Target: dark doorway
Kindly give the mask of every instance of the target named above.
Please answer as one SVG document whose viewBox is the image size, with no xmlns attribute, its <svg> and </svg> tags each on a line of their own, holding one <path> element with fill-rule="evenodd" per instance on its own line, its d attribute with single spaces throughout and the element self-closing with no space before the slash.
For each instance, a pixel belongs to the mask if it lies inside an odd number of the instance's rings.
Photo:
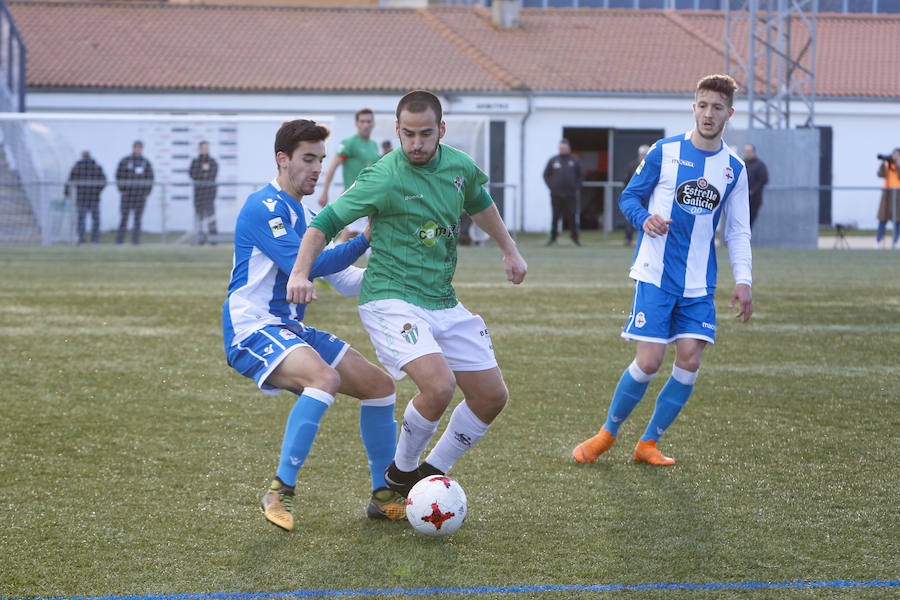
<svg viewBox="0 0 900 600">
<path fill-rule="evenodd" d="M 610 129 L 604 128 L 564 127 L 562 137 L 569 140 L 572 152 L 580 158 L 586 186 L 582 189 L 581 198 L 580 227 L 585 230 L 595 230 L 600 228 L 603 214 L 604 188 L 597 186 L 590 186 L 591 182 L 603 182 L 608 180 L 609 160 L 608 149 Z M 570 224 L 563 224 L 567 229 Z"/>
<path fill-rule="evenodd" d="M 612 229 L 624 229 L 625 219 L 616 205 L 622 186 L 608 187 L 595 184 L 627 181 L 634 167 L 638 148 L 644 144 L 649 145 L 666 135 L 663 129 L 628 129 L 563 127 L 563 137 L 570 141 L 572 152 L 580 157 L 587 185 L 583 189 L 581 199 L 581 229 L 598 229 L 602 227 L 604 216 L 604 207 L 607 191 L 612 189 Z"/>
<path fill-rule="evenodd" d="M 617 129 L 612 131 L 613 167 L 612 180 L 623 183 L 628 181 L 637 165 L 638 150 L 641 145 L 650 145 L 666 135 L 663 129 Z M 624 229 L 627 220 L 618 208 L 618 198 L 624 188 L 617 186 L 614 191 L 613 229 Z"/>
</svg>

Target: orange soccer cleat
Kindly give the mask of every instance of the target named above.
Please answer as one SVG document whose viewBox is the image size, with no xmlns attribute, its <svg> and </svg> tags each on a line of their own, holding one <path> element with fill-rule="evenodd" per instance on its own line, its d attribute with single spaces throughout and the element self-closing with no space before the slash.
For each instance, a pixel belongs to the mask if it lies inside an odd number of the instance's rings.
<svg viewBox="0 0 900 600">
<path fill-rule="evenodd" d="M 646 441 L 639 441 L 636 446 L 634 453 L 634 459 L 638 462 L 645 462 L 652 465 L 669 466 L 675 464 L 675 460 L 662 454 L 657 448 L 656 441 L 652 440 Z"/>
<path fill-rule="evenodd" d="M 617 438 L 604 428 L 602 428 L 596 435 L 576 446 L 572 453 L 573 457 L 577 462 L 584 463 L 589 463 L 594 461 L 603 453 L 610 449 Z"/>
</svg>

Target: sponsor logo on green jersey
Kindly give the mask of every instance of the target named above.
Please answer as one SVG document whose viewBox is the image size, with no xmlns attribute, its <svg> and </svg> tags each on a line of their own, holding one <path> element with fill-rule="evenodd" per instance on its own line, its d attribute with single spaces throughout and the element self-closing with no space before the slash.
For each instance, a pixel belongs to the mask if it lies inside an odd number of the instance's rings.
<svg viewBox="0 0 900 600">
<path fill-rule="evenodd" d="M 457 235 L 458 229 L 458 222 L 448 226 L 435 224 L 433 220 L 430 220 L 416 231 L 416 237 L 421 243 L 429 247 L 433 246 L 440 236 L 448 239 L 452 239 Z"/>
</svg>

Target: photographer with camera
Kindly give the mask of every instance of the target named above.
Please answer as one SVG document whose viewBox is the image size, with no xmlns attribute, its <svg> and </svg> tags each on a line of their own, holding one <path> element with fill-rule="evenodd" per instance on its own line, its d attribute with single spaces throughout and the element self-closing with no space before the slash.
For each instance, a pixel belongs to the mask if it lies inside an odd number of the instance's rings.
<svg viewBox="0 0 900 600">
<path fill-rule="evenodd" d="M 898 175 L 898 165 L 900 165 L 900 146 L 893 150 L 891 155 L 878 154 L 878 158 L 881 162 L 877 172 L 878 177 L 884 178 L 884 186 L 877 215 L 878 225 L 876 240 L 876 248 L 882 248 L 888 219 L 893 221 L 893 241 L 892 246 L 894 250 L 898 250 L 898 238 L 900 238 L 900 201 L 900 175 Z"/>
</svg>

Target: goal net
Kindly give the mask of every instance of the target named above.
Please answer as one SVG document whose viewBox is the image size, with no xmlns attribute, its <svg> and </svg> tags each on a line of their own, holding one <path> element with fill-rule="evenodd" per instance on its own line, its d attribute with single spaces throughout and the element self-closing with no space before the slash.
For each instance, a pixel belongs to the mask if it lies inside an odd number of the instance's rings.
<svg viewBox="0 0 900 600">
<path fill-rule="evenodd" d="M 116 179 L 118 165 L 131 154 L 134 141 L 143 142 L 142 156 L 149 161 L 153 174 L 152 188 L 146 199 L 142 216 L 143 241 L 170 243 L 193 243 L 202 232 L 209 241 L 230 241 L 237 215 L 246 197 L 277 175 L 273 147 L 276 130 L 286 119 L 309 118 L 328 125 L 332 132 L 325 149 L 332 156 L 343 139 L 355 133 L 352 118 L 339 120 L 335 116 L 274 114 L 260 115 L 183 115 L 45 113 L 0 113 L 0 245 L 73 244 L 79 241 L 79 213 L 88 240 L 94 220 L 79 186 L 94 182 L 84 182 L 75 166 L 85 153 L 102 169 L 106 182 L 98 187 L 99 227 L 102 243 L 115 241 L 121 224 L 122 195 Z M 444 141 L 469 153 L 487 172 L 487 120 L 447 115 L 447 135 Z M 192 180 L 190 170 L 201 141 L 208 143 L 210 156 L 216 161 L 217 173 L 214 184 Z M 394 115 L 376 113 L 376 127 L 371 137 L 380 145 L 388 139 L 395 148 L 399 145 L 394 128 Z M 213 188 L 213 214 L 198 210 L 196 192 L 203 185 Z M 317 195 L 303 200 L 318 211 Z M 343 188 L 334 188 L 329 195 L 334 200 Z M 126 224 L 129 233 L 133 227 L 133 213 Z M 335 176 L 333 185 L 340 186 L 341 177 Z"/>
</svg>

